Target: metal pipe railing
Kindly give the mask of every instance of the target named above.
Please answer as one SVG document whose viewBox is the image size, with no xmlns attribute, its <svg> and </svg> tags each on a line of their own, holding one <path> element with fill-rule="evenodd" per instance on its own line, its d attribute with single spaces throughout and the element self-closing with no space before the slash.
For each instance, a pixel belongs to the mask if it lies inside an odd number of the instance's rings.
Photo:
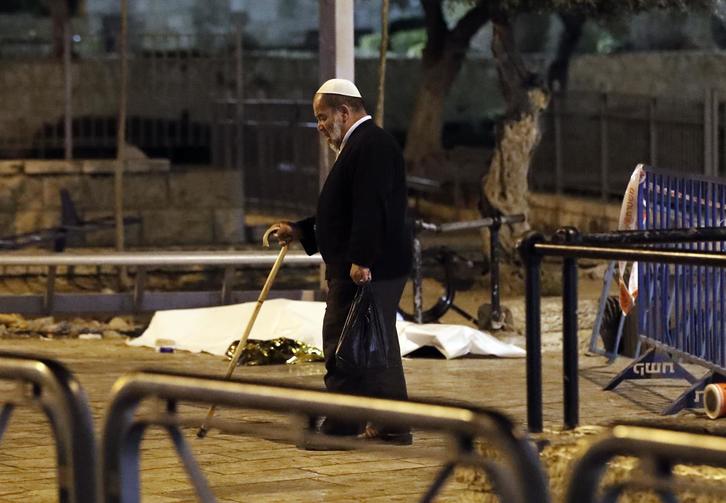
<svg viewBox="0 0 726 503">
<path fill-rule="evenodd" d="M 527 378 L 527 410 L 528 428 L 533 432 L 542 432 L 542 411 L 540 279 L 541 259 L 546 256 L 559 256 L 565 258 L 563 268 L 564 282 L 563 289 L 563 339 L 564 383 L 564 420 L 566 428 L 574 428 L 578 425 L 577 346 L 577 328 L 576 317 L 577 301 L 575 265 L 569 261 L 580 258 L 650 262 L 704 266 L 726 267 L 726 254 L 699 251 L 649 248 L 640 249 L 636 248 L 608 246 L 601 243 L 577 245 L 578 241 L 588 243 L 588 235 L 581 236 L 575 228 L 564 228 L 557 231 L 555 238 L 548 241 L 541 233 L 531 232 L 520 241 L 518 248 L 525 264 Z"/>
<path fill-rule="evenodd" d="M 32 384 L 33 390 L 29 396 L 6 394 L 2 400 L 3 406 L 0 422 L 0 439 L 17 405 L 32 405 L 41 407 L 49 421 L 56 445 L 58 489 L 59 493 L 59 501 L 74 503 L 94 503 L 98 500 L 96 462 L 96 451 L 93 424 L 86 396 L 80 384 L 64 366 L 50 359 L 40 359 L 29 356 L 7 352 L 0 352 L 0 379 L 22 383 Z"/>
<path fill-rule="evenodd" d="M 439 224 L 428 223 L 418 220 L 416 224 L 420 229 L 437 233 L 457 231 L 478 229 L 486 227 L 501 227 L 501 225 L 506 225 L 524 222 L 525 218 L 521 213 L 514 215 L 509 215 L 486 218 L 469 221 L 455 222 Z"/>
<path fill-rule="evenodd" d="M 435 224 L 416 219 L 414 226 L 415 234 L 423 231 L 439 233 L 488 228 L 490 237 L 490 283 L 491 305 L 491 322 L 489 328 L 496 330 L 501 328 L 504 324 L 504 317 L 501 306 L 499 283 L 499 264 L 500 260 L 499 233 L 501 226 L 524 222 L 526 217 L 522 214 L 491 217 L 469 221 Z M 414 305 L 413 320 L 418 323 L 424 323 L 422 284 L 422 247 L 417 235 L 414 235 L 413 244 L 413 275 Z M 447 294 L 439 300 L 438 304 L 431 309 L 429 314 L 435 315 L 437 319 L 444 314 L 449 307 L 454 308 L 458 313 L 476 323 L 480 322 L 453 304 L 453 289 L 447 286 Z"/>
<path fill-rule="evenodd" d="M 726 241 L 726 227 L 693 227 L 691 228 L 663 229 L 631 230 L 627 230 L 605 233 L 591 233 L 579 236 L 576 241 L 581 244 L 624 245 L 636 245 L 682 243 L 713 242 Z"/>
<path fill-rule="evenodd" d="M 373 421 L 377 424 L 404 426 L 438 431 L 452 437 L 455 452 L 445 452 L 446 462 L 439 475 L 427 492 L 423 501 L 432 501 L 451 474 L 454 464 L 474 465 L 487 471 L 493 481 L 494 489 L 504 502 L 549 502 L 547 487 L 537 454 L 522 431 L 504 416 L 492 410 L 469 409 L 442 404 L 391 400 L 330 393 L 322 391 L 170 373 L 143 372 L 125 375 L 114 385 L 103 434 L 103 475 L 106 503 L 139 501 L 139 448 L 144 429 L 150 425 L 162 425 L 172 435 L 172 439 L 201 501 L 213 501 L 213 497 L 179 429 L 182 424 L 200 424 L 201 418 L 184 419 L 177 416 L 177 401 L 279 412 L 307 419 L 297 431 L 285 425 L 278 434 L 292 440 L 311 440 L 319 435 L 303 428 L 321 416 L 350 421 Z M 476 452 L 474 440 L 481 436 L 503 456 L 503 464 L 486 459 Z M 166 407 L 157 407 L 156 415 L 135 419 L 134 412 L 143 399 L 156 399 L 166 402 Z M 339 439 L 335 444 L 354 448 L 363 446 L 364 441 Z M 216 420 L 211 427 L 226 424 Z M 243 431 L 255 433 L 255 428 L 250 427 Z M 335 437 L 325 437 L 333 443 Z"/>
<path fill-rule="evenodd" d="M 117 252 L 98 254 L 46 254 L 0 255 L 0 266 L 141 266 L 145 267 L 164 266 L 187 266 L 191 265 L 226 266 L 272 265 L 277 257 L 277 253 L 243 252 L 222 252 L 190 251 L 188 252 Z M 292 266 L 301 266 L 318 265 L 322 263 L 322 258 L 318 255 L 309 256 L 303 253 L 291 253 L 286 256 L 285 265 Z"/>
<path fill-rule="evenodd" d="M 45 295 L 0 295 L 0 312 L 15 312 L 25 314 L 53 313 L 128 312 L 153 311 L 163 309 L 200 307 L 248 301 L 256 298 L 248 292 L 236 292 L 232 290 L 235 268 L 245 266 L 271 266 L 277 257 L 276 253 L 242 252 L 193 251 L 189 252 L 134 252 L 94 254 L 50 254 L 36 255 L 26 254 L 18 255 L 12 254 L 0 255 L 0 266 L 42 266 L 48 268 Z M 136 267 L 133 293 L 55 293 L 55 283 L 59 267 L 69 267 L 74 266 L 95 266 Z M 181 266 L 207 266 L 224 268 L 223 284 L 218 292 L 146 292 L 146 275 L 151 267 L 177 267 Z M 285 265 L 293 267 L 315 266 L 323 263 L 320 255 L 309 256 L 303 253 L 291 253 L 286 256 Z M 274 292 L 273 296 L 283 296 L 298 298 L 305 294 L 301 291 Z"/>
<path fill-rule="evenodd" d="M 726 489 L 721 485 L 712 484 L 700 485 L 681 483 L 673 479 L 672 467 L 677 464 L 706 465 L 721 467 L 726 467 L 726 439 L 719 436 L 625 425 L 617 425 L 608 436 L 592 445 L 576 463 L 571 475 L 565 498 L 566 503 L 578 503 L 586 501 L 596 503 L 617 501 L 622 492 L 627 489 L 650 490 L 656 492 L 662 501 L 677 501 L 675 491 L 685 490 L 708 495 L 715 501 L 717 494 L 726 499 Z M 638 457 L 641 461 L 641 468 L 634 472 L 636 476 L 628 480 L 618 479 L 617 483 L 612 484 L 603 488 L 601 482 L 607 468 L 607 462 L 618 456 Z"/>
</svg>

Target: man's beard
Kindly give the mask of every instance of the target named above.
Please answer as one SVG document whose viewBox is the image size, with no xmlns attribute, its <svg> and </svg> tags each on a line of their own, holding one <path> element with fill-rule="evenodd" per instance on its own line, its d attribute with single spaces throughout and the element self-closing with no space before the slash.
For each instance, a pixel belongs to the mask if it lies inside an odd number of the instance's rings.
<svg viewBox="0 0 726 503">
<path fill-rule="evenodd" d="M 342 130 L 343 125 L 342 121 L 335 120 L 332 128 L 327 139 L 328 145 L 336 154 L 339 154 L 342 144 L 343 137 Z"/>
</svg>

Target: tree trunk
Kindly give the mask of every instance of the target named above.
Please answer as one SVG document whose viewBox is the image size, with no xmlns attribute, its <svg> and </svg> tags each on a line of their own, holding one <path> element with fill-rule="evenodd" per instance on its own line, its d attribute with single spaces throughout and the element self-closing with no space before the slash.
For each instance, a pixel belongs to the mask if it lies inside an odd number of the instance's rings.
<svg viewBox="0 0 726 503">
<path fill-rule="evenodd" d="M 458 71 L 453 65 L 437 62 L 428 68 L 424 68 L 424 75 L 416 99 L 413 113 L 408 130 L 404 154 L 408 163 L 415 165 L 432 156 L 441 152 L 441 138 L 443 123 L 444 100 Z"/>
<path fill-rule="evenodd" d="M 507 18 L 500 15 L 493 18 L 494 26 L 492 44 L 492 49 L 497 66 L 500 84 L 506 105 L 506 114 L 498 129 L 496 148 L 491 160 L 489 171 L 482 181 L 482 212 L 485 216 L 523 214 L 527 217 L 528 209 L 528 172 L 533 154 L 540 140 L 541 133 L 539 123 L 540 114 L 547 107 L 548 95 L 537 75 L 528 71 L 515 47 L 512 28 Z M 530 227 L 526 220 L 524 223 L 511 226 L 503 226 L 500 232 L 500 242 L 504 253 L 509 255 L 513 253 L 516 241 Z"/>
<path fill-rule="evenodd" d="M 454 28 L 449 30 L 443 14 L 442 0 L 421 0 L 425 15 L 427 38 L 422 60 L 422 80 L 418 90 L 413 113 L 407 134 L 404 155 L 409 166 L 415 166 L 441 151 L 441 136 L 443 125 L 443 115 L 445 99 L 461 67 L 472 38 L 489 19 L 489 11 L 485 3 L 479 1 L 459 20 Z"/>
</svg>

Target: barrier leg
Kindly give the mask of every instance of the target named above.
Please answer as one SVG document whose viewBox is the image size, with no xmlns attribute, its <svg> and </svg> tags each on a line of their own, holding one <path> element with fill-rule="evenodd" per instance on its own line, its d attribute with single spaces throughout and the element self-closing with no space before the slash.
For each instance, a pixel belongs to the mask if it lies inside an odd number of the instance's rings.
<svg viewBox="0 0 726 503">
<path fill-rule="evenodd" d="M 708 384 L 726 382 L 726 376 L 713 372 L 708 372 L 704 377 L 694 382 L 690 388 L 682 394 L 669 406 L 662 411 L 662 415 L 671 415 L 687 408 L 703 408 L 703 397 L 704 389 Z"/>
<path fill-rule="evenodd" d="M 199 500 L 203 502 L 216 502 L 215 496 L 209 487 L 206 479 L 181 431 L 177 426 L 167 426 L 166 429 L 170 436 L 174 444 L 175 449 L 181 460 L 192 484 Z"/>
<path fill-rule="evenodd" d="M 501 308 L 499 282 L 500 284 L 499 265 L 499 231 L 501 224 L 499 217 L 495 217 L 494 222 L 490 229 L 490 278 L 491 300 L 491 324 L 490 328 L 493 330 L 500 330 L 504 325 L 504 316 Z"/>
<path fill-rule="evenodd" d="M 14 409 L 14 406 L 10 404 L 5 404 L 2 409 L 0 413 L 0 441 L 3 436 Z"/>
<path fill-rule="evenodd" d="M 612 354 L 597 347 L 597 341 L 600 336 L 600 330 L 602 325 L 606 303 L 608 298 L 611 285 L 614 274 L 615 261 L 610 261 L 603 280 L 603 289 L 602 289 L 598 305 L 598 309 L 594 323 L 588 350 L 592 353 L 601 354 L 607 356 L 609 361 L 613 361 L 617 356 L 617 347 Z"/>
<path fill-rule="evenodd" d="M 413 238 L 413 282 L 414 322 L 419 324 L 423 323 L 423 300 L 422 285 L 423 281 L 422 274 L 422 248 L 420 240 L 416 237 Z"/>
<path fill-rule="evenodd" d="M 655 349 L 651 349 L 624 369 L 613 378 L 603 389 L 607 391 L 613 390 L 622 382 L 626 380 L 659 379 L 684 379 L 690 382 L 696 381 L 695 377 L 678 363 L 673 361 L 671 357 Z"/>
<path fill-rule="evenodd" d="M 455 463 L 446 463 L 437 475 L 434 481 L 427 491 L 420 500 L 421 503 L 428 503 L 432 501 L 440 491 L 444 484 L 450 477 L 453 473 L 455 468 Z"/>
<path fill-rule="evenodd" d="M 526 304 L 525 308 L 526 320 L 526 371 L 527 393 L 527 424 L 529 431 L 538 433 L 542 431 L 543 425 L 542 394 L 542 370 L 541 335 L 541 256 L 536 253 L 534 245 L 545 238 L 539 233 L 531 233 L 520 241 L 519 251 L 525 264 L 525 286 Z"/>
<path fill-rule="evenodd" d="M 565 428 L 570 429 L 576 428 L 579 422 L 579 398 L 578 375 L 578 350 L 577 325 L 577 303 L 578 299 L 577 288 L 577 259 L 567 258 L 563 262 L 563 381 L 564 415 Z"/>
</svg>

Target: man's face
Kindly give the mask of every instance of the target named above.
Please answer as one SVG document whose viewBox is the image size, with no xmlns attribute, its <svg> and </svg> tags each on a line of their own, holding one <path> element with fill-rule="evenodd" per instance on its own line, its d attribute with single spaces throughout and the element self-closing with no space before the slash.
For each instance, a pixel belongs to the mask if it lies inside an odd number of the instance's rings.
<svg viewBox="0 0 726 503">
<path fill-rule="evenodd" d="M 316 95 L 313 101 L 313 108 L 315 117 L 317 121 L 317 128 L 319 132 L 325 136 L 330 146 L 336 151 L 340 149 L 345 132 L 344 131 L 345 120 L 344 113 L 340 110 L 323 105 L 321 95 Z"/>
</svg>

